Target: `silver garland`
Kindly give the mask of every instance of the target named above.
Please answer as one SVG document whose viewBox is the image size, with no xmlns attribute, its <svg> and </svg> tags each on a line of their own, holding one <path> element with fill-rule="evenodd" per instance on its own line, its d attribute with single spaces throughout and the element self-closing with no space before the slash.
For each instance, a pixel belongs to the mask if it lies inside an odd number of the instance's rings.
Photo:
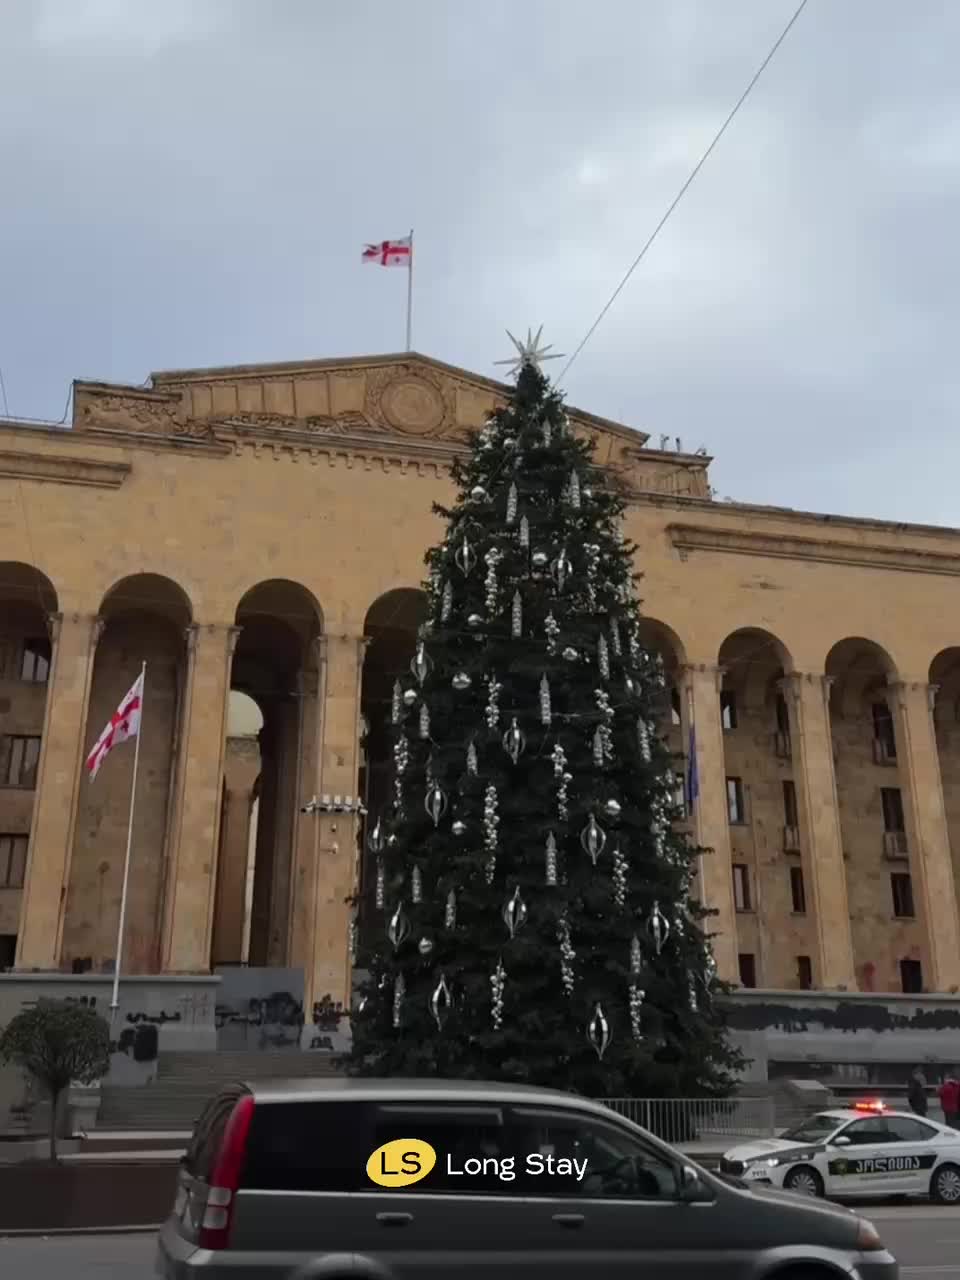
<svg viewBox="0 0 960 1280">
<path fill-rule="evenodd" d="M 609 652 L 606 638 L 602 634 L 599 638 L 597 647 L 598 659 L 598 664 L 601 676 L 605 679 L 609 678 L 610 673 Z"/>
<path fill-rule="evenodd" d="M 638 975 L 642 972 L 643 964 L 643 950 L 642 945 L 638 936 L 634 934 L 631 940 L 630 949 L 630 972 L 634 975 Z"/>
<path fill-rule="evenodd" d="M 498 595 L 498 584 L 496 568 L 501 558 L 500 553 L 496 548 L 492 548 L 486 552 L 484 559 L 487 566 L 487 572 L 485 578 L 485 603 L 488 613 L 492 613 L 496 610 Z"/>
<path fill-rule="evenodd" d="M 486 882 L 491 885 L 495 873 L 499 823 L 497 790 L 494 784 L 490 782 L 485 791 L 483 824 L 484 830 L 484 845 L 488 855 L 485 871 Z"/>
<path fill-rule="evenodd" d="M 569 816 L 568 801 L 568 783 L 571 777 L 567 772 L 567 760 L 566 755 L 561 745 L 557 742 L 553 749 L 552 756 L 554 767 L 554 775 L 557 780 L 557 804 L 559 821 L 565 822 Z"/>
<path fill-rule="evenodd" d="M 635 622 L 631 627 L 628 639 L 628 645 L 631 661 L 634 666 L 639 666 L 641 659 L 641 650 Z"/>
<path fill-rule="evenodd" d="M 396 679 L 393 686 L 391 708 L 391 721 L 393 725 L 399 724 L 402 718 L 403 711 L 402 702 L 402 687 L 399 679 Z"/>
<path fill-rule="evenodd" d="M 385 875 L 383 862 L 378 859 L 376 873 L 375 902 L 377 909 L 383 909 L 385 902 Z"/>
<path fill-rule="evenodd" d="M 423 895 L 422 874 L 418 866 L 414 866 L 411 876 L 411 899 L 414 904 L 421 904 Z"/>
<path fill-rule="evenodd" d="M 545 726 L 549 726 L 552 721 L 552 715 L 551 692 L 549 682 L 545 673 L 541 679 L 539 690 L 540 714 L 541 723 Z"/>
<path fill-rule="evenodd" d="M 691 974 L 689 978 L 689 1003 L 692 1012 L 697 1012 L 699 1003 L 698 998 L 698 994 L 695 975 Z"/>
<path fill-rule="evenodd" d="M 453 593 L 452 582 L 448 579 L 445 583 L 443 589 L 441 607 L 441 621 L 446 623 L 449 619 L 452 611 L 453 603 Z"/>
<path fill-rule="evenodd" d="M 558 650 L 558 642 L 561 629 L 552 612 L 550 612 L 545 619 L 544 627 L 546 635 L 546 648 L 548 655 L 555 656 Z"/>
<path fill-rule="evenodd" d="M 575 969 L 576 953 L 572 943 L 570 927 L 565 914 L 558 920 L 557 931 L 560 953 L 561 979 L 565 992 L 568 997 L 572 996 L 575 984 Z"/>
<path fill-rule="evenodd" d="M 642 1008 L 646 993 L 643 989 L 636 986 L 631 986 L 629 994 L 629 1009 L 632 1035 L 634 1040 L 638 1042 L 643 1041 L 642 1018 Z"/>
<path fill-rule="evenodd" d="M 430 714 L 426 702 L 422 703 L 419 715 L 419 735 L 421 739 L 426 740 L 430 739 Z"/>
<path fill-rule="evenodd" d="M 597 725 L 594 733 L 592 747 L 594 764 L 598 767 L 602 767 L 604 763 L 604 757 L 603 740 L 601 732 L 601 726 Z"/>
<path fill-rule="evenodd" d="M 393 1026 L 398 1029 L 401 1024 L 402 1012 L 405 993 L 405 981 L 403 975 L 401 974 L 396 978 L 394 986 L 393 1005 Z"/>
<path fill-rule="evenodd" d="M 456 927 L 457 909 L 457 905 L 456 894 L 454 890 L 450 889 L 447 896 L 445 906 L 445 927 L 451 930 Z"/>
<path fill-rule="evenodd" d="M 516 590 L 513 597 L 511 615 L 511 629 L 513 638 L 519 638 L 522 634 L 522 621 L 523 613 L 522 598 L 519 590 Z"/>
<path fill-rule="evenodd" d="M 588 606 L 593 611 L 596 607 L 597 600 L 596 591 L 599 569 L 600 547 L 597 543 L 586 544 L 584 549 L 586 554 L 586 578 Z"/>
<path fill-rule="evenodd" d="M 549 886 L 557 886 L 557 865 L 558 853 L 556 840 L 554 835 L 552 831 L 547 835 L 545 858 L 545 883 Z"/>
<path fill-rule="evenodd" d="M 519 544 L 521 548 L 528 549 L 530 541 L 530 530 L 529 521 L 526 515 L 521 517 L 519 528 Z"/>
<path fill-rule="evenodd" d="M 499 704 L 499 695 L 503 687 L 494 674 L 488 677 L 488 696 L 485 715 L 488 728 L 493 729 L 497 727 L 500 715 Z"/>
<path fill-rule="evenodd" d="M 508 493 L 506 508 L 506 523 L 509 525 L 513 524 L 517 517 L 518 501 L 518 491 L 515 483 L 511 483 Z"/>
<path fill-rule="evenodd" d="M 405 736 L 401 736 L 394 746 L 394 763 L 395 771 L 394 786 L 395 808 L 398 815 L 403 812 L 403 778 L 409 762 L 409 745 Z"/>
<path fill-rule="evenodd" d="M 652 758 L 652 753 L 650 739 L 650 730 L 644 717 L 640 716 L 637 721 L 637 730 L 639 746 L 642 759 L 649 764 Z"/>
<path fill-rule="evenodd" d="M 548 448 L 551 446 L 552 440 L 552 427 L 549 420 L 545 420 L 542 425 L 542 431 L 543 445 Z"/>
<path fill-rule="evenodd" d="M 357 957 L 358 933 L 356 918 L 352 917 L 350 922 L 348 931 L 349 951 L 351 966 L 355 966 Z"/>
<path fill-rule="evenodd" d="M 569 483 L 568 500 L 570 505 L 575 509 L 580 509 L 581 505 L 581 491 L 579 474 L 575 471 L 571 475 Z"/>
<path fill-rule="evenodd" d="M 492 994 L 491 1013 L 492 1023 L 495 1030 L 499 1030 L 502 1026 L 504 1002 L 504 994 L 506 974 L 501 958 L 499 959 L 496 968 L 490 979 Z"/>
<path fill-rule="evenodd" d="M 618 621 L 615 617 L 611 617 L 610 621 L 611 645 L 614 655 L 618 657 L 622 656 L 622 640 Z"/>
<path fill-rule="evenodd" d="M 468 774 L 472 776 L 476 776 L 478 772 L 478 755 L 475 741 L 471 739 L 467 749 L 466 758 L 466 765 Z"/>
<path fill-rule="evenodd" d="M 614 848 L 612 855 L 613 870 L 612 868 L 613 894 L 616 907 L 620 910 L 624 909 L 626 905 L 628 862 L 618 843 Z"/>
</svg>

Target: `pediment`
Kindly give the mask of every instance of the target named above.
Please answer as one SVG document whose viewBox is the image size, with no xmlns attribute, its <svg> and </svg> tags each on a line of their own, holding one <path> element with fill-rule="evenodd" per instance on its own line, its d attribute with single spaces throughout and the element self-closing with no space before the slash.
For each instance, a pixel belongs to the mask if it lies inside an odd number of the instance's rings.
<svg viewBox="0 0 960 1280">
<path fill-rule="evenodd" d="M 330 360 L 153 373 L 148 388 L 84 382 L 74 384 L 74 429 L 218 440 L 252 436 L 264 440 L 336 437 L 341 443 L 379 441 L 410 454 L 455 454 L 511 392 L 507 385 L 415 353 Z M 620 472 L 632 488 L 659 458 L 645 449 L 646 434 L 568 406 L 574 431 L 596 439 L 598 460 Z"/>
</svg>

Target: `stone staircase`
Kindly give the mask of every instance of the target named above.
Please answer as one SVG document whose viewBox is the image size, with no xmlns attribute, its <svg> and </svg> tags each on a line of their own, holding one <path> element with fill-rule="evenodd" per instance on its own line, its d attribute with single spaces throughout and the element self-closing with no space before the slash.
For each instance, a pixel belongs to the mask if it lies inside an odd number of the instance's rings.
<svg viewBox="0 0 960 1280">
<path fill-rule="evenodd" d="M 104 1086 L 101 1093 L 101 1104 L 96 1128 L 108 1131 L 136 1131 L 147 1133 L 190 1130 L 207 1100 L 225 1084 L 236 1081 L 260 1081 L 274 1079 L 327 1077 L 341 1074 L 338 1059 L 328 1054 L 312 1052 L 270 1051 L 213 1051 L 165 1053 L 159 1059 L 157 1076 L 152 1083 L 140 1087 Z"/>
</svg>

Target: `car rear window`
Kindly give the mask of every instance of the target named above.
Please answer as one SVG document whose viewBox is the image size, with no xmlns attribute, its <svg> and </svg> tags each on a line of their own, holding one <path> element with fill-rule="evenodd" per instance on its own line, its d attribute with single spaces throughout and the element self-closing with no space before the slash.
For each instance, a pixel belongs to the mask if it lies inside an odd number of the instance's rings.
<svg viewBox="0 0 960 1280">
<path fill-rule="evenodd" d="M 366 1176 L 366 1163 L 374 1148 L 371 1104 L 315 1101 L 257 1103 L 247 1141 L 247 1155 L 242 1185 L 247 1190 L 329 1191 L 374 1190 Z"/>
<path fill-rule="evenodd" d="M 195 1127 L 184 1161 L 184 1168 L 192 1177 L 209 1181 L 216 1158 L 220 1148 L 226 1124 L 237 1102 L 247 1091 L 241 1086 L 227 1088 L 211 1099 L 202 1112 Z"/>
</svg>

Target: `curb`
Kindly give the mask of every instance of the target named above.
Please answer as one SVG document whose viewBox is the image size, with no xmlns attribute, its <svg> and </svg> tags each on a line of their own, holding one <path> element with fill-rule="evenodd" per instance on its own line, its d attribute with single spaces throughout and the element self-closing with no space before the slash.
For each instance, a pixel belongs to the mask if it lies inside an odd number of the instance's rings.
<svg viewBox="0 0 960 1280">
<path fill-rule="evenodd" d="M 0 1245 L 5 1239 L 24 1238 L 57 1238 L 79 1236 L 123 1235 L 144 1234 L 155 1234 L 159 1232 L 161 1223 L 150 1225 L 117 1225 L 101 1227 L 63 1227 L 44 1229 L 35 1228 L 21 1229 L 0 1229 Z"/>
</svg>

